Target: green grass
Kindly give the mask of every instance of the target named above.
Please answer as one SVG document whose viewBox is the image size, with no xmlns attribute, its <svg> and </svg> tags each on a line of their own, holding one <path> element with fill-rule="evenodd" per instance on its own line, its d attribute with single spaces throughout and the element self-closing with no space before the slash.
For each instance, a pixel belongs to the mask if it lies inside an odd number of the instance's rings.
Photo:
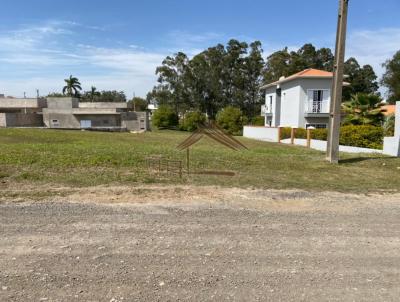
<svg viewBox="0 0 400 302">
<path fill-rule="evenodd" d="M 398 191 L 400 187 L 400 159 L 377 156 L 342 154 L 342 163 L 338 166 L 327 164 L 324 153 L 299 147 L 253 141 L 240 138 L 248 147 L 248 151 L 234 152 L 209 140 L 203 140 L 191 149 L 192 167 L 197 170 L 213 170 L 234 171 L 237 175 L 233 177 L 222 176 L 194 175 L 182 178 L 152 175 L 148 173 L 145 162 L 145 157 L 153 155 L 162 155 L 168 158 L 185 160 L 186 153 L 177 151 L 175 147 L 190 134 L 184 132 L 166 131 L 149 132 L 142 134 L 44 130 L 36 129 L 0 129 L 0 181 L 59 184 L 81 187 L 104 184 L 129 184 L 154 183 L 213 185 L 283 189 L 291 188 L 318 191 L 326 190 L 350 192 L 359 192 Z"/>
</svg>

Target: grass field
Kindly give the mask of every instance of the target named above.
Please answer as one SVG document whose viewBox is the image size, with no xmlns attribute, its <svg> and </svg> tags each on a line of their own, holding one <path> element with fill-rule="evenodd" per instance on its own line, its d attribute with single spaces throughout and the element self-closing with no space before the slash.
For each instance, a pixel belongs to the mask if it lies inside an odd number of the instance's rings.
<svg viewBox="0 0 400 302">
<path fill-rule="evenodd" d="M 42 183 L 83 187 L 104 184 L 178 183 L 183 184 L 212 185 L 282 189 L 294 188 L 315 191 L 369 192 L 398 192 L 400 188 L 400 159 L 376 156 L 342 154 L 342 163 L 338 166 L 331 165 L 326 162 L 324 153 L 299 147 L 253 141 L 241 138 L 242 142 L 248 146 L 248 151 L 235 152 L 208 140 L 201 141 L 191 151 L 192 165 L 195 170 L 215 170 L 232 171 L 236 173 L 235 177 L 202 175 L 185 176 L 182 178 L 152 175 L 148 173 L 145 162 L 145 157 L 153 155 L 163 155 L 168 158 L 185 160 L 186 153 L 177 151 L 176 146 L 189 135 L 189 133 L 168 131 L 139 134 L 44 130 L 36 129 L 0 129 L 0 181 L 11 183 Z"/>
</svg>

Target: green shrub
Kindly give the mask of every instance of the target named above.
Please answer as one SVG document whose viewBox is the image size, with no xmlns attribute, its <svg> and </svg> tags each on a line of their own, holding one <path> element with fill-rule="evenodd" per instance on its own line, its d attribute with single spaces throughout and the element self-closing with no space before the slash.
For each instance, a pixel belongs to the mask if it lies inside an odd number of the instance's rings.
<svg viewBox="0 0 400 302">
<path fill-rule="evenodd" d="M 200 112 L 196 111 L 197 112 L 189 112 L 185 114 L 184 118 L 181 123 L 180 128 L 181 130 L 190 132 L 195 131 L 198 127 L 198 125 L 205 122 L 206 120 L 206 115 Z"/>
<path fill-rule="evenodd" d="M 152 117 L 153 123 L 153 125 L 159 129 L 168 129 L 176 127 L 179 123 L 179 118 L 177 114 L 175 113 L 173 109 L 167 106 L 160 106 L 154 113 Z"/>
<path fill-rule="evenodd" d="M 382 149 L 383 143 L 384 131 L 382 127 L 380 127 L 369 125 L 348 125 L 346 126 L 342 126 L 340 132 L 340 144 L 342 145 L 358 147 L 377 149 Z M 311 138 L 317 140 L 321 140 L 326 141 L 328 134 L 328 129 L 313 129 L 311 132 Z M 307 139 L 307 131 L 302 128 L 296 129 L 295 138 L 302 139 Z M 287 139 L 291 138 L 291 128 L 282 128 L 281 135 L 281 139 Z"/>
<path fill-rule="evenodd" d="M 319 140 L 327 141 L 328 132 L 327 129 L 319 128 L 321 129 L 316 129 L 312 130 L 311 135 L 312 139 Z"/>
<path fill-rule="evenodd" d="M 242 135 L 243 127 L 243 126 L 247 124 L 248 121 L 246 117 L 245 117 L 240 109 L 232 106 L 228 106 L 223 109 L 219 112 L 218 113 L 216 119 L 218 124 L 229 133 L 233 135 Z"/>
<path fill-rule="evenodd" d="M 342 145 L 360 147 L 376 149 L 382 149 L 383 141 L 383 129 L 384 128 L 370 125 L 360 125 L 358 126 L 350 125 L 341 127 L 340 134 L 340 144 Z"/>
<path fill-rule="evenodd" d="M 384 129 L 384 136 L 389 137 L 390 137 L 394 136 L 395 128 L 395 115 L 393 114 L 389 115 L 391 116 L 386 117 L 383 127 Z"/>
<path fill-rule="evenodd" d="M 302 139 L 306 139 L 307 137 L 307 133 L 306 129 L 302 128 L 297 128 L 295 134 L 295 138 Z M 286 139 L 291 138 L 291 128 L 289 127 L 284 127 L 286 128 L 282 128 L 281 133 L 281 139 Z"/>
<path fill-rule="evenodd" d="M 257 116 L 252 119 L 251 124 L 254 126 L 265 126 L 265 117 L 261 116 Z"/>
</svg>

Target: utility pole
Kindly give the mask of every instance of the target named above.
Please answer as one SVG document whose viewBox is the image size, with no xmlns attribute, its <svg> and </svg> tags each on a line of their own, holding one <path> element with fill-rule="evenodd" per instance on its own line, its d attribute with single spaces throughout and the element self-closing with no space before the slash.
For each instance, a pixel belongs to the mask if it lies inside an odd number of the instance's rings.
<svg viewBox="0 0 400 302">
<path fill-rule="evenodd" d="M 339 141 L 341 117 L 341 107 L 343 86 L 344 70 L 345 49 L 347 28 L 348 6 L 349 0 L 339 0 L 339 9 L 337 33 L 335 54 L 334 71 L 334 76 L 331 96 L 330 111 L 330 117 L 328 133 L 327 152 L 327 159 L 330 163 L 337 164 L 339 163 Z"/>
</svg>

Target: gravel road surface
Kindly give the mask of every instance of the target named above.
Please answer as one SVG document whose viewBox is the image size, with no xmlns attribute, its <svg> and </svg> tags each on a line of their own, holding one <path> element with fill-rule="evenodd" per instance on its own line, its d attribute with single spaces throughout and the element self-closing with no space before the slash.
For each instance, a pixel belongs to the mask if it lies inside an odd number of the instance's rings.
<svg viewBox="0 0 400 302">
<path fill-rule="evenodd" d="M 237 194 L 242 199 L 211 202 L 206 200 L 189 203 L 159 202 L 110 204 L 63 199 L 31 202 L 1 202 L 0 207 L 0 301 L 224 301 L 400 301 L 400 196 L 349 196 L 339 193 L 324 202 L 318 202 L 318 194 L 252 192 Z"/>
</svg>

